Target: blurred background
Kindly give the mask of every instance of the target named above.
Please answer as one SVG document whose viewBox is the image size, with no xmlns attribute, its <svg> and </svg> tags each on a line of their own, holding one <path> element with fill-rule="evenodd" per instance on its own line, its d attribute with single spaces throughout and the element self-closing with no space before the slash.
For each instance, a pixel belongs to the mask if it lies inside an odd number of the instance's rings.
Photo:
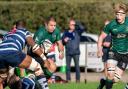
<svg viewBox="0 0 128 89">
<path fill-rule="evenodd" d="M 31 32 L 35 32 L 35 31 L 37 27 L 38 26 L 43 23 L 44 18 L 51 15 L 55 16 L 55 17 L 57 20 L 57 22 L 60 27 L 62 32 L 64 31 L 64 30 L 67 26 L 67 21 L 70 17 L 74 17 L 75 19 L 80 21 L 83 25 L 87 27 L 86 32 L 92 33 L 99 34 L 100 30 L 102 29 L 104 25 L 104 21 L 107 19 L 109 19 L 113 18 L 112 7 L 114 4 L 121 1 L 127 3 L 128 1 L 128 0 L 0 0 L 0 29 L 7 30 L 9 30 L 14 22 L 14 21 L 20 18 L 25 19 L 27 22 L 27 26 Z"/>
</svg>

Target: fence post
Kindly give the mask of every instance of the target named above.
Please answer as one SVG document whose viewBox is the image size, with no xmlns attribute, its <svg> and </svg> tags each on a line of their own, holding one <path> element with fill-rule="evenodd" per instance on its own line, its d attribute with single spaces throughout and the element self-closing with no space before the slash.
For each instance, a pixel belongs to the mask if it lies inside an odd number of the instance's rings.
<svg viewBox="0 0 128 89">
<path fill-rule="evenodd" d="M 87 49 L 87 41 L 85 44 L 85 85 L 87 82 L 87 59 L 88 57 L 87 52 L 88 54 Z"/>
</svg>

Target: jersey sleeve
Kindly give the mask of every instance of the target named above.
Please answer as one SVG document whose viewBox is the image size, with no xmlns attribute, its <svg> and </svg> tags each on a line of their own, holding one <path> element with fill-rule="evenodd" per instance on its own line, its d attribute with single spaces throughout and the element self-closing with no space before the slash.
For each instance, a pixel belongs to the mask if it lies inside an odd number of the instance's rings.
<svg viewBox="0 0 128 89">
<path fill-rule="evenodd" d="M 106 32 L 104 33 L 109 34 L 111 29 L 111 28 L 110 24 L 109 24 L 105 26 L 103 30 L 103 32 Z"/>
<path fill-rule="evenodd" d="M 38 45 L 42 44 L 42 39 L 43 41 L 42 37 L 43 39 L 43 32 L 41 30 L 43 29 L 38 29 L 37 33 L 36 31 L 33 38 L 37 44 L 40 44 Z"/>
<path fill-rule="evenodd" d="M 28 37 L 32 37 L 32 34 L 28 31 L 26 29 L 26 39 Z"/>
</svg>

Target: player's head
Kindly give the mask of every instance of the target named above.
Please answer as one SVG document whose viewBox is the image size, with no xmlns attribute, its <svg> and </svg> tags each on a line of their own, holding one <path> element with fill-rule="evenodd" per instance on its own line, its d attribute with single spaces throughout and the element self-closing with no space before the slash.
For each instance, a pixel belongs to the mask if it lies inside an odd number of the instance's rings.
<svg viewBox="0 0 128 89">
<path fill-rule="evenodd" d="M 18 20 L 16 23 L 16 28 L 23 28 L 27 25 L 26 24 L 25 20 L 21 19 L 23 20 Z"/>
<path fill-rule="evenodd" d="M 54 17 L 51 16 L 47 18 L 45 22 L 45 26 L 46 26 L 48 32 L 50 33 L 54 32 L 54 31 L 56 27 L 56 21 Z"/>
<path fill-rule="evenodd" d="M 16 75 L 13 75 L 9 77 L 8 81 L 8 85 L 10 88 L 11 89 L 22 89 L 22 82 L 20 81 L 20 77 L 19 79 Z"/>
<path fill-rule="evenodd" d="M 116 17 L 117 22 L 121 24 L 124 23 L 126 15 L 126 14 L 128 11 L 127 5 L 123 3 L 119 3 L 114 5 L 114 9 Z"/>
<path fill-rule="evenodd" d="M 35 85 L 34 81 L 30 78 L 24 78 L 20 79 L 19 77 L 14 74 L 15 75 L 10 76 L 8 83 L 8 85 L 10 88 L 11 89 L 32 89 L 36 86 Z"/>
</svg>

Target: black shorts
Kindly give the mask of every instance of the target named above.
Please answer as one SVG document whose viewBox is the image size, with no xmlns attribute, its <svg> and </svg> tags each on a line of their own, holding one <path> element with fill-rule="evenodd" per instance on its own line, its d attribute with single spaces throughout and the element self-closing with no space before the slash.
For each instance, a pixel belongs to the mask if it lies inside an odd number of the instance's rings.
<svg viewBox="0 0 128 89">
<path fill-rule="evenodd" d="M 102 61 L 105 62 L 108 60 L 108 55 L 109 57 L 108 52 L 109 54 L 109 49 L 105 49 L 104 47 L 103 52 Z"/>
<path fill-rule="evenodd" d="M 18 65 L 22 63 L 21 62 L 25 59 L 26 56 L 27 55 L 22 52 L 16 51 L 3 51 L 5 52 L 0 52 L 0 69 L 7 68 L 9 66 L 16 67 L 20 66 Z"/>
<path fill-rule="evenodd" d="M 108 60 L 112 59 L 117 61 L 117 65 L 120 69 L 125 70 L 128 64 L 128 54 L 121 54 L 116 52 L 110 51 L 109 52 L 109 56 Z"/>
</svg>

